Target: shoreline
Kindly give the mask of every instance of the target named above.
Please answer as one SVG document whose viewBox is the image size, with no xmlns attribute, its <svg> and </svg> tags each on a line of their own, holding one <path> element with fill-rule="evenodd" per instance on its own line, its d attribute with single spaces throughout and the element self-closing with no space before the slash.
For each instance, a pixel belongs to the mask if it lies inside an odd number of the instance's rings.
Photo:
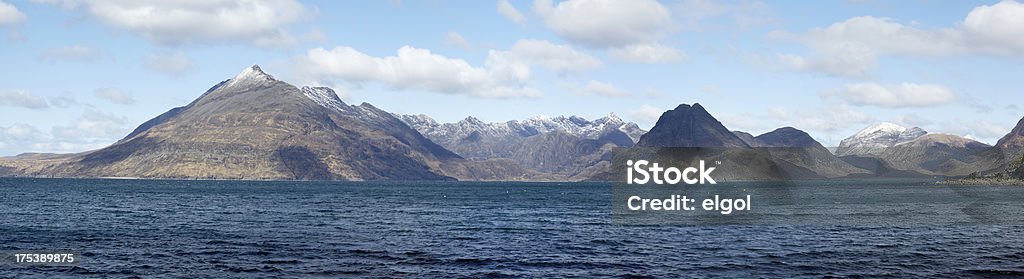
<svg viewBox="0 0 1024 279">
<path fill-rule="evenodd" d="M 999 178 L 974 178 L 970 179 L 961 179 L 941 181 L 935 183 L 945 185 L 970 186 L 985 186 L 989 185 L 1004 186 L 1024 186 L 1024 180 L 1015 179 Z"/>
</svg>

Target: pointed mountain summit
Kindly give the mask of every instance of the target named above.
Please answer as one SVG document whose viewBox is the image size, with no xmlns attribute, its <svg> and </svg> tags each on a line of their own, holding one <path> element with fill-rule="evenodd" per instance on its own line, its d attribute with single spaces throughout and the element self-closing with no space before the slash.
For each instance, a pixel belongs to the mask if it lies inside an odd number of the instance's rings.
<svg viewBox="0 0 1024 279">
<path fill-rule="evenodd" d="M 737 147 L 746 148 L 750 146 L 730 131 L 709 113 L 698 102 L 692 105 L 682 104 L 675 109 L 664 112 L 649 132 L 640 137 L 637 146 L 646 147 Z"/>
<path fill-rule="evenodd" d="M 461 157 L 433 143 L 389 113 L 365 103 L 357 106 L 347 105 L 339 99 L 332 89 L 324 87 L 297 87 L 279 80 L 254 65 L 244 69 L 237 75 L 214 86 L 188 105 L 173 109 L 144 123 L 123 139 L 106 148 L 74 155 L 56 163 L 20 169 L 22 174 L 67 177 L 130 177 L 153 178 L 345 180 L 409 179 L 422 180 L 451 179 L 440 166 L 464 161 Z"/>
<path fill-rule="evenodd" d="M 230 80 L 224 87 L 241 86 L 256 86 L 273 82 L 277 80 L 270 75 L 264 72 L 258 65 L 255 64 L 245 69 Z"/>
</svg>

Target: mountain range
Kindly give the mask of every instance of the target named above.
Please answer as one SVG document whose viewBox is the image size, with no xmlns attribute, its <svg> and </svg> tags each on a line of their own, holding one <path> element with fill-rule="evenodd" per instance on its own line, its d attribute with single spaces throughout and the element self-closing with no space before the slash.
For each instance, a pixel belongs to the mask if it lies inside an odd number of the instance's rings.
<svg viewBox="0 0 1024 279">
<path fill-rule="evenodd" d="M 122 139 L 106 148 L 75 154 L 25 154 L 0 159 L 0 176 L 171 178 L 194 179 L 401 180 L 579 180 L 608 167 L 607 158 L 613 147 L 631 147 L 643 132 L 635 123 L 626 123 L 614 115 L 591 121 L 576 116 L 551 118 L 541 117 L 520 121 L 485 124 L 474 118 L 451 124 L 440 124 L 426 116 L 398 116 L 368 104 L 350 105 L 341 100 L 332 89 L 324 87 L 298 87 L 276 79 L 254 64 L 232 78 L 218 83 L 188 105 L 172 109 L 142 124 Z"/>
<path fill-rule="evenodd" d="M 1014 163 L 1024 156 L 1021 147 L 1024 143 L 1024 119 L 994 146 L 956 135 L 928 132 L 918 127 L 904 127 L 891 123 L 880 123 L 872 125 L 841 141 L 834 154 L 806 133 L 793 127 L 785 127 L 757 136 L 741 131 L 730 131 L 699 104 L 684 104 L 664 113 L 653 128 L 639 139 L 636 147 L 653 148 L 677 147 L 692 148 L 712 148 L 732 150 L 729 156 L 737 156 L 752 162 L 759 160 L 767 163 L 750 163 L 754 168 L 743 170 L 750 177 L 775 177 L 771 169 L 783 169 L 786 173 L 785 177 L 798 178 L 880 177 L 953 177 L 1014 172 Z M 750 148 L 767 152 L 768 156 L 754 156 L 749 152 L 737 151 Z M 732 158 L 726 158 L 737 162 L 742 160 Z"/>
<path fill-rule="evenodd" d="M 576 116 L 545 117 L 489 123 L 470 116 L 455 123 L 440 123 L 425 115 L 396 115 L 368 104 L 348 105 L 328 87 L 298 87 L 279 80 L 253 65 L 230 79 L 217 83 L 189 104 L 172 109 L 144 123 L 116 143 L 102 149 L 73 154 L 25 154 L 0 159 L 0 176 L 173 178 L 182 179 L 363 180 L 569 180 L 608 179 L 615 151 L 624 150 L 652 156 L 675 147 L 693 151 L 701 156 L 683 156 L 684 161 L 698 158 L 723 163 L 722 172 L 734 179 L 808 179 L 849 177 L 992 176 L 1010 177 L 1020 171 L 1024 144 L 1024 118 L 993 147 L 961 136 L 927 132 L 917 127 L 904 127 L 890 123 L 874 124 L 843 140 L 834 154 L 805 132 L 793 127 L 784 127 L 756 136 L 745 132 L 729 130 L 700 104 L 683 104 L 663 113 L 649 132 L 612 114 L 592 120 Z"/>
<path fill-rule="evenodd" d="M 835 153 L 849 163 L 863 167 L 867 165 L 876 172 L 885 172 L 884 176 L 922 176 L 963 175 L 978 171 L 976 167 L 963 163 L 968 157 L 991 147 L 982 143 L 959 136 L 947 134 L 930 133 L 918 127 L 906 127 L 886 122 L 872 125 L 841 141 Z"/>
<path fill-rule="evenodd" d="M 637 146 L 643 148 L 685 148 L 653 152 L 658 153 L 676 153 L 674 157 L 690 157 L 691 154 L 678 154 L 678 152 L 689 153 L 687 148 L 701 155 L 692 157 L 723 162 L 736 180 L 759 179 L 784 179 L 829 178 L 841 177 L 866 171 L 852 166 L 836 157 L 807 133 L 792 127 L 783 127 L 755 137 L 746 132 L 729 130 L 703 107 L 698 103 L 691 105 L 683 104 L 663 114 L 653 128 L 638 141 Z M 707 150 L 714 150 L 713 154 L 709 154 Z"/>
<path fill-rule="evenodd" d="M 625 122 L 613 114 L 592 121 L 576 116 L 562 116 L 554 117 L 540 116 L 520 121 L 516 120 L 496 123 L 485 123 L 474 117 L 468 117 L 456 123 L 439 123 L 425 115 L 404 115 L 398 116 L 409 125 L 431 140 L 467 159 L 476 161 L 501 159 L 510 161 L 523 168 L 547 175 L 551 178 L 577 180 L 585 179 L 607 168 L 607 159 L 614 148 L 621 147 L 632 147 L 638 137 L 646 132 L 633 123 Z"/>
</svg>

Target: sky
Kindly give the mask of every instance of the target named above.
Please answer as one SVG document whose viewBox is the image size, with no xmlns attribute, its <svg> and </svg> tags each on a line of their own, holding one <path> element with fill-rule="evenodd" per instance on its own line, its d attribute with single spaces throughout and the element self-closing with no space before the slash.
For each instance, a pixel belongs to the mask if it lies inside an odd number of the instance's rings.
<svg viewBox="0 0 1024 279">
<path fill-rule="evenodd" d="M 0 0 L 0 58 L 4 68 L 0 82 L 0 156 L 31 152 L 82 152 L 112 144 L 142 123 L 174 107 L 185 105 L 211 87 L 256 63 L 276 78 L 298 85 L 330 86 L 350 105 L 365 102 L 398 114 L 426 114 L 441 122 L 455 122 L 470 115 L 492 123 L 538 116 L 576 115 L 592 119 L 613 113 L 648 130 L 663 112 L 682 104 L 700 103 L 730 129 L 760 134 L 788 125 L 805 131 L 827 146 L 836 146 L 842 139 L 874 123 L 887 122 L 969 137 L 992 145 L 1024 116 L 1024 3 L 1013 1 L 662 1 L 646 0 L 352 1 L 242 0 L 236 1 Z"/>
</svg>

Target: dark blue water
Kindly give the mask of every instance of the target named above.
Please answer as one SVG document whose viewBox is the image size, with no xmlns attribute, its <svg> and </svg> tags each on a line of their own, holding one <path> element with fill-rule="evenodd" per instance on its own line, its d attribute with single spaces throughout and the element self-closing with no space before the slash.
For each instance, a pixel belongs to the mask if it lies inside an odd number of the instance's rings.
<svg viewBox="0 0 1024 279">
<path fill-rule="evenodd" d="M 767 226 L 626 226 L 611 224 L 611 184 L 575 183 L 376 183 L 80 180 L 51 179 L 0 179 L 0 250 L 73 249 L 83 254 L 78 267 L 30 267 L 0 266 L 1 277 L 463 277 L 803 277 L 850 276 L 902 277 L 1024 276 L 1024 226 L 977 225 L 963 226 L 837 226 L 833 225 Z M 931 185 L 877 185 L 907 191 L 928 191 Z"/>
</svg>

